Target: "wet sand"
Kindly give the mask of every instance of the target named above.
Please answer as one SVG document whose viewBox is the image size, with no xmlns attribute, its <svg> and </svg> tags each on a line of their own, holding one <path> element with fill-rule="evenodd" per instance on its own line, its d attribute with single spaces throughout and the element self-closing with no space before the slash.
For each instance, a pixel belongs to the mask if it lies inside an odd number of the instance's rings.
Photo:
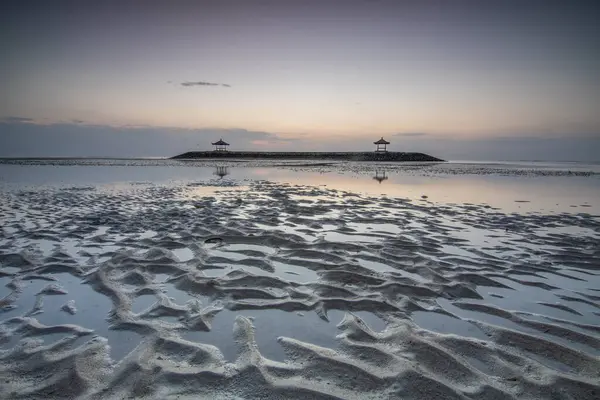
<svg viewBox="0 0 600 400">
<path fill-rule="evenodd" d="M 409 198 L 276 180 L 254 178 L 216 177 L 198 168 L 198 178 L 183 183 L 139 181 L 109 185 L 104 183 L 16 186 L 6 183 L 0 193 L 0 398 L 314 398 L 325 399 L 438 398 L 523 399 L 566 398 L 591 399 L 600 395 L 600 222 L 594 197 L 581 200 L 591 206 L 550 211 L 518 212 L 484 204 L 443 202 L 433 196 Z M 523 198 L 513 198 L 512 207 L 536 207 Z"/>
</svg>

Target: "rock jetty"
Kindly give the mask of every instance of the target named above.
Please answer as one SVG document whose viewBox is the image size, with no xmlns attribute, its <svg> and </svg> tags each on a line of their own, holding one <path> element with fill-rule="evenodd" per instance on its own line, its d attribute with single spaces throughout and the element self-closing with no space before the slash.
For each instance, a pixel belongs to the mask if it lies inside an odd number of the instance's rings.
<svg viewBox="0 0 600 400">
<path fill-rule="evenodd" d="M 278 159 L 283 160 L 288 159 L 311 160 L 329 160 L 352 161 L 368 161 L 391 162 L 440 162 L 444 160 L 423 153 L 409 152 L 263 152 L 241 151 L 191 151 L 172 157 L 172 159 L 179 159 L 181 160 L 190 159 Z"/>
</svg>

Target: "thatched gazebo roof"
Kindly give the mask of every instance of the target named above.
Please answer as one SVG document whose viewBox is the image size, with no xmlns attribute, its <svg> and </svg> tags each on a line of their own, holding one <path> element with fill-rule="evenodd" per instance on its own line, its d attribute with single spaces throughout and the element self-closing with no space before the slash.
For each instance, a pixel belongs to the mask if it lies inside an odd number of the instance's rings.
<svg viewBox="0 0 600 400">
<path fill-rule="evenodd" d="M 226 143 L 222 138 L 218 141 L 211 144 L 217 146 L 228 146 L 229 144 L 230 143 Z"/>
<path fill-rule="evenodd" d="M 387 141 L 381 137 L 381 139 L 377 141 L 374 142 L 374 144 L 384 144 L 386 145 L 391 143 Z"/>
</svg>

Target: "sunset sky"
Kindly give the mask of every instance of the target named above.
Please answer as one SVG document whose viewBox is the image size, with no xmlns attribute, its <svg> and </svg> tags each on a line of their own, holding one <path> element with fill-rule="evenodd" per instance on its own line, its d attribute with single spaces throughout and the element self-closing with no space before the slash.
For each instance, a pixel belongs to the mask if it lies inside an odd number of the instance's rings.
<svg viewBox="0 0 600 400">
<path fill-rule="evenodd" d="M 600 5 L 595 1 L 514 0 L 494 1 L 311 0 L 297 1 L 57 1 L 18 1 L 0 5 L 0 121 L 0 156 L 169 156 L 181 151 L 210 148 L 210 142 L 221 137 L 232 142 L 232 149 L 331 150 L 372 150 L 372 142 L 383 135 L 392 142 L 391 151 L 429 151 L 447 158 L 600 160 Z"/>
</svg>

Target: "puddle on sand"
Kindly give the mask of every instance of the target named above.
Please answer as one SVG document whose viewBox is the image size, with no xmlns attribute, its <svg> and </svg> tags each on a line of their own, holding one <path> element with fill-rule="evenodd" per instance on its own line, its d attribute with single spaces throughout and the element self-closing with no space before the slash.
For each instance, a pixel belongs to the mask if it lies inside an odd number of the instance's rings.
<svg viewBox="0 0 600 400">
<path fill-rule="evenodd" d="M 374 243 L 382 240 L 382 238 L 377 236 L 368 236 L 356 234 L 346 234 L 333 231 L 329 231 L 321 235 L 321 237 L 330 242 L 363 242 Z"/>
<path fill-rule="evenodd" d="M 315 236 L 302 231 L 307 229 L 307 227 L 300 226 L 300 227 L 297 226 L 293 227 L 285 225 L 279 225 L 273 226 L 257 223 L 253 224 L 259 229 L 267 231 L 278 231 L 283 232 L 287 234 L 292 234 L 300 237 L 307 242 L 313 242 L 316 238 Z"/>
<path fill-rule="evenodd" d="M 99 226 L 95 231 L 87 235 L 88 238 L 102 235 L 106 234 L 110 228 L 109 226 Z"/>
<path fill-rule="evenodd" d="M 487 304 L 491 304 L 501 309 L 520 312 L 538 314 L 563 320 L 590 325 L 598 325 L 598 316 L 593 314 L 594 308 L 584 303 L 575 301 L 570 301 L 557 297 L 550 290 L 543 296 L 535 297 L 535 289 L 528 292 L 522 292 L 509 289 L 480 286 L 476 290 L 485 298 L 482 300 L 473 300 L 474 303 Z M 551 306 L 553 304 L 568 307 L 580 313 L 580 315 Z M 558 294 L 570 295 L 573 297 L 580 297 L 566 292 L 558 291 Z M 492 296 L 491 293 L 502 296 L 501 298 Z M 541 304 L 537 302 L 544 302 L 551 305 Z"/>
<path fill-rule="evenodd" d="M 211 258 L 212 257 L 218 257 L 223 258 L 234 261 L 238 261 L 246 259 L 251 257 L 248 256 L 244 254 L 231 251 L 221 250 L 211 250 L 209 254 Z"/>
<path fill-rule="evenodd" d="M 564 268 L 557 271 L 564 276 L 561 276 L 556 274 L 551 271 L 545 272 L 538 272 L 538 274 L 546 278 L 546 282 L 550 283 L 551 285 L 558 286 L 563 289 L 566 289 L 580 291 L 592 291 L 595 289 L 600 287 L 600 275 L 594 275 L 590 273 L 583 273 L 580 271 L 572 270 Z"/>
<path fill-rule="evenodd" d="M 477 255 L 469 251 L 459 247 L 451 245 L 442 245 L 440 249 L 440 250 L 443 254 L 442 258 L 449 255 L 463 257 L 474 259 L 478 259 L 481 258 Z"/>
<path fill-rule="evenodd" d="M 213 278 L 222 277 L 234 270 L 234 268 L 226 266 L 222 268 L 216 267 L 213 265 L 210 266 L 212 267 L 199 270 L 205 275 L 205 276 Z"/>
<path fill-rule="evenodd" d="M 0 299 L 1 299 L 10 294 L 13 290 L 6 286 L 11 282 L 12 278 L 7 276 L 8 277 L 0 277 Z"/>
<path fill-rule="evenodd" d="M 271 263 L 275 269 L 274 275 L 278 276 L 286 280 L 295 282 L 304 283 L 313 282 L 319 280 L 319 276 L 316 272 L 312 270 L 298 265 L 290 264 L 285 263 L 277 261 L 271 261 Z"/>
<path fill-rule="evenodd" d="M 369 233 L 376 234 L 374 233 L 393 234 L 399 234 L 404 231 L 398 226 L 394 224 L 388 223 L 356 223 L 350 222 L 346 224 L 350 228 L 354 229 L 359 232 L 364 233 Z"/>
<path fill-rule="evenodd" d="M 229 251 L 236 252 L 248 250 L 250 251 L 257 252 L 270 255 L 274 254 L 278 251 L 271 247 L 263 245 L 251 244 L 247 244 L 236 243 L 230 244 L 225 245 L 222 249 Z"/>
<path fill-rule="evenodd" d="M 109 298 L 93 290 L 89 285 L 81 284 L 80 279 L 67 273 L 61 273 L 51 275 L 58 279 L 57 283 L 69 293 L 62 295 L 43 295 L 43 308 L 44 312 L 35 316 L 40 322 L 46 325 L 71 324 L 76 324 L 87 328 L 86 323 L 94 319 L 97 315 L 103 316 L 97 319 L 101 320 L 105 326 L 104 320 L 112 307 L 112 303 Z M 74 315 L 61 311 L 61 307 L 70 300 L 74 300 L 77 311 Z"/>
<path fill-rule="evenodd" d="M 136 314 L 138 314 L 150 308 L 154 304 L 159 300 L 156 296 L 149 294 L 145 294 L 136 297 L 133 301 L 131 307 L 131 311 Z"/>
<path fill-rule="evenodd" d="M 210 332 L 188 332 L 182 335 L 184 339 L 208 344 L 218 347 L 227 361 L 234 362 L 237 356 L 237 345 L 233 339 L 233 330 L 235 319 L 238 315 L 254 318 L 252 322 L 255 328 L 255 337 L 259 350 L 264 357 L 277 361 L 284 361 L 286 357 L 282 346 L 277 342 L 277 338 L 281 336 L 292 338 L 308 343 L 323 347 L 334 349 L 339 345 L 336 337 L 341 331 L 336 327 L 343 318 L 344 312 L 337 310 L 329 310 L 328 315 L 330 322 L 324 321 L 311 311 L 301 315 L 297 313 L 271 309 L 269 310 L 247 310 L 234 312 L 225 310 L 217 314 L 214 318 Z M 366 312 L 353 313 L 360 317 L 371 329 L 376 331 L 385 329 L 385 323 L 373 314 Z"/>
<path fill-rule="evenodd" d="M 378 262 L 358 258 L 358 264 L 363 267 L 370 269 L 377 272 L 386 273 L 394 273 L 399 274 L 413 280 L 417 282 L 427 282 L 426 279 L 417 274 L 411 273 L 401 269 L 394 268 L 386 264 Z"/>
<path fill-rule="evenodd" d="M 442 298 L 438 298 L 437 303 L 446 311 L 460 318 L 470 319 L 483 322 L 487 324 L 494 325 L 518 331 L 529 333 L 535 333 L 535 330 L 525 327 L 505 318 L 483 312 L 467 310 L 453 305 L 449 300 Z"/>
<path fill-rule="evenodd" d="M 181 248 L 173 249 L 171 250 L 174 255 L 182 262 L 186 262 L 194 258 L 195 256 L 191 249 L 190 249 L 186 247 L 185 248 Z"/>
<path fill-rule="evenodd" d="M 436 312 L 417 311 L 411 314 L 412 320 L 420 327 L 424 329 L 444 334 L 453 334 L 466 337 L 471 337 L 484 340 L 489 340 L 488 336 L 476 326 L 468 322 L 458 318 L 451 317 L 447 315 Z"/>
<path fill-rule="evenodd" d="M 274 272 L 269 272 L 257 267 L 244 265 L 242 266 L 239 265 L 235 266 L 228 265 L 223 268 L 208 268 L 202 270 L 203 274 L 209 277 L 222 277 L 234 271 L 243 270 L 255 275 L 272 277 L 276 276 L 290 282 L 303 283 L 314 282 L 319 280 L 319 275 L 315 272 L 307 268 L 292 264 L 288 264 L 277 261 L 271 261 L 271 264 L 274 268 Z"/>
<path fill-rule="evenodd" d="M 572 292 L 564 281 L 570 280 L 554 275 L 546 274 L 552 278 L 548 279 L 533 277 L 519 277 L 522 279 L 556 285 L 565 288 L 549 290 L 537 287 L 525 285 L 503 278 L 494 278 L 494 280 L 512 288 L 511 289 L 482 286 L 477 287 L 477 292 L 485 298 L 474 303 L 492 304 L 502 309 L 543 315 L 569 321 L 591 325 L 598 325 L 598 316 L 594 314 L 595 308 L 583 302 L 571 301 L 558 297 L 561 295 L 578 298 L 582 296 Z M 580 313 L 581 315 L 540 303 L 540 302 L 568 307 Z M 573 289 L 578 290 L 577 284 L 583 286 L 579 281 L 572 281 Z M 501 298 L 490 296 L 491 293 L 501 295 Z"/>
<path fill-rule="evenodd" d="M 576 371 L 571 367 L 551 358 L 542 356 L 542 355 L 534 353 L 530 351 L 526 351 L 527 356 L 533 359 L 539 363 L 551 369 L 556 369 L 554 370 L 560 371 L 564 373 L 576 373 Z"/>
<path fill-rule="evenodd" d="M 162 291 L 167 297 L 171 298 L 173 302 L 179 305 L 184 305 L 190 300 L 199 300 L 204 308 L 206 306 L 210 303 L 210 298 L 199 294 L 195 294 L 187 292 L 183 290 L 176 288 L 174 284 L 168 283 L 162 283 L 161 286 Z"/>
<path fill-rule="evenodd" d="M 49 284 L 58 284 L 69 293 L 65 294 L 51 295 L 42 294 L 43 300 L 42 312 L 33 316 L 42 324 L 48 326 L 67 324 L 77 325 L 87 329 L 94 330 L 93 334 L 82 337 L 80 343 L 84 343 L 95 335 L 103 336 L 109 340 L 110 354 L 114 360 L 120 360 L 132 350 L 139 342 L 140 336 L 134 332 L 121 330 L 111 330 L 106 319 L 112 307 L 112 301 L 107 297 L 93 290 L 89 285 L 81 283 L 80 279 L 67 273 L 51 274 L 59 281 L 52 281 L 38 280 L 26 281 L 27 285 L 20 294 L 16 302 L 17 308 L 1 316 L 8 318 L 18 315 L 22 315 L 32 310 L 36 300 L 36 294 Z M 61 309 L 69 300 L 74 300 L 77 311 L 73 316 Z M 71 335 L 64 332 L 63 337 Z"/>
<path fill-rule="evenodd" d="M 154 276 L 153 282 L 156 283 L 163 283 L 167 281 L 169 279 L 174 277 L 176 275 L 172 275 L 167 273 L 155 273 Z"/>
<path fill-rule="evenodd" d="M 326 231 L 333 230 L 337 229 L 338 227 L 337 225 L 331 224 L 322 224 L 322 230 Z M 313 218 L 316 220 L 318 220 L 318 218 Z"/>
<path fill-rule="evenodd" d="M 386 264 L 378 262 L 358 258 L 360 259 L 357 259 L 359 265 L 363 267 L 371 270 L 377 272 L 385 273 L 394 272 L 399 272 L 398 270 Z"/>
<path fill-rule="evenodd" d="M 36 279 L 26 280 L 21 282 L 22 286 L 12 295 L 16 297 L 16 301 L 12 304 L 14 308 L 9 309 L 0 314 L 0 318 L 5 319 L 11 318 L 17 316 L 23 316 L 32 310 L 36 303 L 36 297 L 37 293 L 49 284 L 56 284 L 59 282 Z"/>
<path fill-rule="evenodd" d="M 119 251 L 127 250 L 129 247 L 111 244 L 96 244 L 83 246 L 80 249 L 87 253 L 99 257 L 98 260 L 104 261 L 110 259 L 113 255 Z"/>
<path fill-rule="evenodd" d="M 567 347 L 573 348 L 594 355 L 600 355 L 600 350 L 578 342 L 572 341 L 556 336 L 548 334 L 501 317 L 483 312 L 467 310 L 454 305 L 447 299 L 440 298 L 436 301 L 444 310 L 458 317 L 482 322 L 488 324 L 497 326 L 526 334 L 543 338 L 551 342 L 555 342 Z"/>
<path fill-rule="evenodd" d="M 141 239 L 145 239 L 153 237 L 157 235 L 157 232 L 152 230 L 146 230 L 144 231 L 137 236 Z"/>
</svg>

